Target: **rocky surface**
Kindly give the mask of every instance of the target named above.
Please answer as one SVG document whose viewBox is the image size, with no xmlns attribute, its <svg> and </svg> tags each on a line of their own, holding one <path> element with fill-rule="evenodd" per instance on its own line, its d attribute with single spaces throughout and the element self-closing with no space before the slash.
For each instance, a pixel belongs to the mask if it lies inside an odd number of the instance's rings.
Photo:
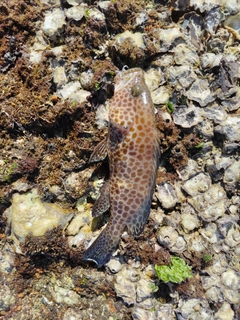
<svg viewBox="0 0 240 320">
<path fill-rule="evenodd" d="M 48 0 L 30 1 L 2 0 L 0 7 L 0 96 L 1 100 L 0 135 L 1 152 L 0 157 L 0 319 L 87 319 L 182 319 L 236 320 L 240 318 L 240 232 L 239 223 L 240 201 L 240 34 L 239 15 L 240 5 L 238 0 L 220 1 L 114 1 Z M 124 233 L 118 249 L 108 264 L 99 270 L 80 261 L 83 251 L 100 232 L 109 218 L 108 212 L 101 218 L 92 219 L 91 208 L 109 174 L 107 160 L 89 166 L 88 161 L 94 147 L 106 136 L 108 107 L 114 91 L 114 77 L 117 71 L 125 67 L 142 67 L 155 107 L 156 121 L 161 141 L 161 159 L 150 216 L 144 231 L 137 240 Z M 164 282 L 158 279 L 155 269 L 155 265 L 169 265 L 172 256 L 181 257 L 192 269 L 192 277 L 180 283 Z"/>
</svg>

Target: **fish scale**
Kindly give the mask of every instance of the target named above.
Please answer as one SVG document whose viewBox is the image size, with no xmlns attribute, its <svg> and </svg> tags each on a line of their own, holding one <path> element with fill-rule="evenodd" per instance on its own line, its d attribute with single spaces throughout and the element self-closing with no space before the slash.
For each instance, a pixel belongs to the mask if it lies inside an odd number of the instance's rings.
<svg viewBox="0 0 240 320">
<path fill-rule="evenodd" d="M 99 236 L 84 253 L 83 260 L 87 260 L 94 261 L 99 267 L 106 263 L 116 249 L 122 234 L 126 230 L 131 234 L 135 236 L 141 233 L 147 220 L 149 215 L 152 197 L 155 185 L 159 159 L 159 143 L 157 130 L 155 124 L 154 108 L 149 91 L 144 79 L 144 72 L 140 67 L 119 72 L 115 78 L 115 91 L 109 107 L 109 124 L 108 135 L 105 149 L 102 142 L 99 147 L 108 154 L 110 171 L 110 176 L 107 187 L 103 187 L 100 197 L 94 205 L 92 216 L 97 216 L 102 213 L 102 208 L 107 210 L 110 206 L 111 217 L 106 227 Z M 104 155 L 100 152 L 97 146 L 91 157 L 96 161 L 96 153 L 101 160 Z"/>
</svg>

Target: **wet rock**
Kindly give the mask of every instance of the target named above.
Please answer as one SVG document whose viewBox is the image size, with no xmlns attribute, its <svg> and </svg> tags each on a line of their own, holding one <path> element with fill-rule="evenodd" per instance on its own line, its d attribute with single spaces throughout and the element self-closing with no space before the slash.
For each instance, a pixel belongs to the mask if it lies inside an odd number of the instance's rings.
<svg viewBox="0 0 240 320">
<path fill-rule="evenodd" d="M 61 319 L 66 320 L 77 320 L 82 319 L 82 311 L 77 309 L 76 307 L 76 309 L 70 308 L 68 308 L 64 313 L 63 318 Z"/>
<path fill-rule="evenodd" d="M 198 195 L 198 194 L 206 192 L 210 187 L 211 185 L 211 178 L 206 174 L 202 172 L 198 174 L 184 182 L 182 186 L 183 190 L 189 194 L 189 195 L 194 196 Z"/>
<path fill-rule="evenodd" d="M 4 274 L 10 274 L 15 271 L 15 252 L 14 252 L 12 247 L 7 243 L 3 246 L 5 247 L 1 249 L 0 256 L 0 271 L 3 277 L 4 277 Z"/>
<path fill-rule="evenodd" d="M 186 180 L 190 179 L 194 176 L 198 174 L 201 168 L 198 163 L 194 160 L 192 159 L 188 159 L 188 161 L 187 166 L 184 166 L 178 173 L 180 177 L 182 180 Z"/>
<path fill-rule="evenodd" d="M 224 171 L 235 161 L 229 157 L 223 157 L 219 155 L 217 155 L 212 159 L 210 159 L 206 161 L 206 170 L 210 175 L 213 181 L 214 182 L 215 182 L 219 181 L 222 177 L 224 173 Z"/>
<path fill-rule="evenodd" d="M 108 118 L 109 120 L 108 111 L 108 106 L 107 104 L 105 105 L 100 105 L 97 110 L 96 113 L 96 123 L 98 127 L 98 129 L 101 129 L 108 126 Z"/>
<path fill-rule="evenodd" d="M 175 206 L 178 201 L 177 195 L 175 190 L 173 186 L 169 183 L 162 183 L 157 185 L 157 191 L 155 194 L 157 198 L 160 202 L 163 208 L 168 209 L 172 208 Z"/>
<path fill-rule="evenodd" d="M 79 78 L 80 80 L 81 85 L 84 89 L 88 90 L 91 86 L 94 75 L 94 74 L 93 70 L 89 69 L 88 70 L 81 73 Z"/>
<path fill-rule="evenodd" d="M 197 231 L 193 233 L 188 234 L 190 235 L 185 235 L 185 238 L 187 242 L 188 246 L 187 245 L 189 252 L 195 252 L 199 254 L 200 253 L 205 252 L 206 248 L 208 245 L 207 239 L 206 241 L 203 236 L 202 237 L 198 231 Z"/>
<path fill-rule="evenodd" d="M 190 0 L 190 1 L 189 5 L 194 7 L 194 9 L 199 9 L 201 13 L 202 12 L 206 11 L 207 12 L 214 8 L 219 6 L 219 1 L 217 0 L 213 0 L 210 2 L 208 2 L 204 0 L 200 0 L 197 2 L 193 1 L 195 0 Z M 228 10 L 231 12 L 237 10 L 238 10 L 238 2 L 235 0 L 228 0 L 230 1 L 224 0 L 222 3 L 226 8 Z"/>
<path fill-rule="evenodd" d="M 103 23 L 105 23 L 105 16 L 101 11 L 96 8 L 90 8 L 88 13 L 88 17 L 89 19 L 93 18 L 95 20 L 99 21 Z"/>
<path fill-rule="evenodd" d="M 40 197 L 36 189 L 32 189 L 32 190 L 25 194 L 21 194 L 15 193 L 12 198 L 12 205 L 6 210 L 4 214 L 7 218 L 9 227 L 11 231 L 11 235 L 15 240 L 24 241 L 25 237 L 30 234 L 34 236 L 43 236 L 47 231 L 60 226 L 64 227 L 66 223 L 70 220 L 73 214 L 71 210 L 66 210 L 57 205 L 49 203 L 42 202 Z"/>
<path fill-rule="evenodd" d="M 83 0 L 66 0 L 69 5 L 73 6 L 77 6 L 83 2 Z"/>
<path fill-rule="evenodd" d="M 83 242 L 87 238 L 89 238 L 91 234 L 92 222 L 91 205 L 87 203 L 87 201 L 85 197 L 79 198 L 76 204 L 76 207 L 79 213 L 75 214 L 73 218 L 68 225 L 65 230 L 65 233 L 68 238 L 68 242 L 70 247 L 79 247 Z"/>
<path fill-rule="evenodd" d="M 233 87 L 235 88 L 230 88 L 228 91 L 228 95 L 224 95 L 223 101 L 222 102 L 222 106 L 227 110 L 231 112 L 233 112 L 239 109 L 240 107 L 240 88 L 238 87 Z M 240 76 L 239 77 L 240 79 Z"/>
<path fill-rule="evenodd" d="M 149 280 L 144 279 L 140 279 L 137 284 L 136 293 L 136 299 L 137 303 L 139 303 L 147 299 L 152 297 L 154 292 L 154 291 L 152 288 L 152 287 L 154 284 L 154 282 Z"/>
</svg>

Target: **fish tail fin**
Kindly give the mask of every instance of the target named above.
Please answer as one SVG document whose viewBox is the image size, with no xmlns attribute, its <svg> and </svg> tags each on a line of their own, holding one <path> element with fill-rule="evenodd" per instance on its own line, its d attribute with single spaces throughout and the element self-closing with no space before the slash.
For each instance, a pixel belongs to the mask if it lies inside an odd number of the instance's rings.
<svg viewBox="0 0 240 320">
<path fill-rule="evenodd" d="M 82 260 L 88 261 L 92 261 L 96 263 L 98 267 L 100 267 L 109 261 L 113 253 L 116 249 L 120 240 L 121 236 L 123 230 L 112 230 L 110 222 L 109 223 L 99 236 L 90 246 L 85 252 L 83 256 Z"/>
</svg>

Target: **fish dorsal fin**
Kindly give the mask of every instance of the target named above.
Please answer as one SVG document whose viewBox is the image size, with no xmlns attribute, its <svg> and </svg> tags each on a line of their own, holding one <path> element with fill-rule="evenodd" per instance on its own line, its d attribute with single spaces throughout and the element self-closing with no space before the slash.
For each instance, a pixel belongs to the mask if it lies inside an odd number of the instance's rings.
<svg viewBox="0 0 240 320">
<path fill-rule="evenodd" d="M 110 120 L 109 123 L 109 138 L 110 148 L 114 148 L 120 143 L 124 141 L 130 130 L 131 126 L 128 126 L 126 127 L 116 123 L 114 121 Z"/>
<path fill-rule="evenodd" d="M 101 188 L 100 192 L 101 192 L 99 197 L 94 204 L 92 210 L 92 215 L 93 217 L 97 217 L 99 216 L 109 209 L 110 205 L 110 183 L 108 179 Z"/>
<path fill-rule="evenodd" d="M 107 155 L 107 138 L 106 138 L 100 142 L 94 149 L 93 153 L 92 153 L 88 162 L 89 163 L 97 162 L 101 161 L 105 159 Z"/>
</svg>

